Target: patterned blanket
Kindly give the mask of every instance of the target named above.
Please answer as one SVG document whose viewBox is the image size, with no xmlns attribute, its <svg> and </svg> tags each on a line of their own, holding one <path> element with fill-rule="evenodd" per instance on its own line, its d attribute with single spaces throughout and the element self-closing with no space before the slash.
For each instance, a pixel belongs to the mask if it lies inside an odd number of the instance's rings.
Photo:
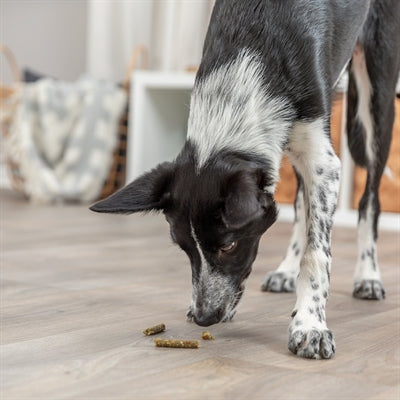
<svg viewBox="0 0 400 400">
<path fill-rule="evenodd" d="M 6 155 L 19 166 L 25 181 L 24 190 L 32 201 L 37 202 L 80 201 L 89 202 L 97 199 L 110 170 L 113 152 L 116 146 L 118 137 L 118 122 L 126 104 L 126 94 L 114 84 L 97 81 L 88 77 L 83 77 L 76 82 L 70 83 L 47 79 L 43 79 L 25 86 L 21 101 L 5 144 Z"/>
</svg>

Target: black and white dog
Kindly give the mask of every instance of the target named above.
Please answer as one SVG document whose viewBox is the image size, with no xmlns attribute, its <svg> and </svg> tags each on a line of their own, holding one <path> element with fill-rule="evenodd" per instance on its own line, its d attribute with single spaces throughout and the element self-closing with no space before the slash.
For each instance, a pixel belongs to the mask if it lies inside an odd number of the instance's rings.
<svg viewBox="0 0 400 400">
<path fill-rule="evenodd" d="M 276 220 L 277 210 L 273 197 L 283 153 L 288 154 L 298 179 L 298 190 L 295 204 L 296 218 L 292 237 L 286 257 L 277 270 L 268 274 L 262 286 L 264 291 L 293 291 L 296 283 L 297 298 L 289 329 L 289 349 L 300 356 L 311 358 L 331 358 L 335 351 L 334 337 L 326 324 L 325 307 L 328 296 L 331 264 L 331 228 L 339 190 L 340 162 L 333 149 L 330 138 L 330 113 L 335 84 L 348 64 L 350 73 L 348 119 L 349 146 L 356 163 L 367 168 L 368 178 L 359 209 L 359 253 L 354 282 L 354 297 L 382 300 L 384 293 L 377 261 L 376 243 L 379 208 L 378 188 L 389 150 L 394 113 L 394 97 L 400 62 L 400 0 L 216 0 L 191 100 L 187 142 L 175 161 L 161 164 L 108 198 L 90 207 L 94 211 L 112 213 L 130 213 L 153 210 L 163 211 L 170 225 L 171 237 L 187 254 L 191 262 L 193 290 L 188 317 L 203 327 L 233 318 L 257 253 L 260 237 Z"/>
</svg>

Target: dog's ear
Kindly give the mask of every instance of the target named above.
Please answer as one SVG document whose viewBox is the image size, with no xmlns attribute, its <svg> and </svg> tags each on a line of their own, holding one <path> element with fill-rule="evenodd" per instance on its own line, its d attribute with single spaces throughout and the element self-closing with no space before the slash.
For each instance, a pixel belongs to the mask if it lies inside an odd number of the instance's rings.
<svg viewBox="0 0 400 400">
<path fill-rule="evenodd" d="M 267 229 L 276 220 L 277 212 L 275 203 L 271 194 L 264 192 L 260 175 L 261 171 L 240 171 L 232 176 L 229 180 L 227 186 L 227 190 L 222 213 L 222 220 L 228 229 L 239 229 L 256 220 L 263 220 Z"/>
<path fill-rule="evenodd" d="M 167 202 L 170 194 L 169 190 L 173 179 L 174 171 L 174 163 L 162 163 L 152 170 L 144 174 L 126 186 L 104 199 L 94 204 L 89 208 L 93 211 L 104 213 L 113 213 L 128 214 L 143 211 L 162 210 Z"/>
</svg>

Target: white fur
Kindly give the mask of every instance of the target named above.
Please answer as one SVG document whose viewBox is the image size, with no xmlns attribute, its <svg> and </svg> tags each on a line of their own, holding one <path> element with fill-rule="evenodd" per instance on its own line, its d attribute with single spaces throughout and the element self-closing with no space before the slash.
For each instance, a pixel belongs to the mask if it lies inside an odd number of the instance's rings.
<svg viewBox="0 0 400 400">
<path fill-rule="evenodd" d="M 212 271 L 210 266 L 205 257 L 203 251 L 199 242 L 192 224 L 191 225 L 191 235 L 195 243 L 201 259 L 201 268 L 198 283 L 193 285 L 192 299 L 191 304 L 193 314 L 197 313 L 196 301 L 200 291 L 201 291 L 202 305 L 202 310 L 204 313 L 211 312 L 221 306 L 227 298 L 233 298 L 235 294 L 229 279 L 227 276 Z M 229 303 L 225 312 L 225 317 L 228 312 L 231 312 Z"/>
<path fill-rule="evenodd" d="M 312 251 L 307 242 L 307 234 L 311 228 L 320 242 L 319 233 L 321 231 L 320 218 L 325 228 L 322 234 L 323 239 L 320 244 L 328 248 L 330 247 L 330 239 L 327 243 L 325 231 L 331 229 L 332 219 L 331 213 L 336 204 L 338 192 L 338 179 L 332 182 L 331 173 L 339 174 L 340 163 L 333 150 L 329 139 L 324 130 L 324 122 L 322 118 L 311 122 L 296 122 L 290 135 L 286 153 L 303 178 L 304 184 L 298 195 L 295 206 L 297 218 L 294 225 L 292 235 L 286 256 L 279 266 L 275 271 L 268 273 L 264 281 L 263 286 L 267 287 L 268 280 L 275 275 L 275 284 L 282 284 L 282 288 L 276 287 L 270 289 L 280 291 L 286 290 L 285 285 L 285 280 L 297 277 L 300 269 L 300 263 L 304 263 L 303 254 L 307 252 L 306 258 L 315 259 L 314 255 L 308 254 Z M 329 213 L 327 213 L 320 201 L 318 191 L 323 188 Z M 331 263 L 323 253 L 319 253 L 320 264 Z M 306 220 L 306 208 L 310 208 L 310 219 Z M 321 272 L 325 275 L 325 266 Z M 318 174 L 318 170 L 323 172 Z"/>
<path fill-rule="evenodd" d="M 355 79 L 358 92 L 358 102 L 357 117 L 362 122 L 365 129 L 366 137 L 365 139 L 366 143 L 366 150 L 368 162 L 372 162 L 374 159 L 374 154 L 373 137 L 374 129 L 372 116 L 370 112 L 372 89 L 366 65 L 364 51 L 361 46 L 357 45 L 353 54 L 353 59 L 352 68 L 354 72 Z"/>
<path fill-rule="evenodd" d="M 300 264 L 304 251 L 306 242 L 306 226 L 304 204 L 303 191 L 301 188 L 298 192 L 295 203 L 296 217 L 293 227 L 291 239 L 285 257 L 276 270 L 268 272 L 265 277 L 262 286 L 263 290 L 286 291 L 293 291 L 293 286 L 292 284 L 299 274 Z"/>
<path fill-rule="evenodd" d="M 196 145 L 198 169 L 204 166 L 212 154 L 223 150 L 240 151 L 264 157 L 271 163 L 271 175 L 274 181 L 278 179 L 280 163 L 284 144 L 288 135 L 292 111 L 284 99 L 271 96 L 262 80 L 263 66 L 256 54 L 252 54 L 248 51 L 242 51 L 236 59 L 214 71 L 203 80 L 197 82 L 192 93 L 188 126 L 188 138 Z M 274 187 L 267 189 L 273 191 Z"/>
<path fill-rule="evenodd" d="M 279 266 L 277 270 L 279 272 L 285 272 L 295 277 L 298 275 L 300 266 L 300 261 L 303 255 L 306 241 L 305 239 L 306 231 L 306 225 L 303 193 L 301 189 L 298 194 L 295 207 L 296 207 L 296 220 L 294 224 L 291 238 L 288 249 L 286 255 L 284 259 Z"/>
<path fill-rule="evenodd" d="M 297 122 L 293 129 L 287 149 L 288 156 L 302 177 L 304 184 L 304 200 L 306 220 L 306 226 L 305 237 L 306 243 L 300 267 L 296 290 L 297 298 L 295 308 L 297 312 L 289 328 L 290 336 L 292 340 L 300 333 L 307 335 L 314 329 L 322 333 L 327 330 L 325 316 L 325 307 L 329 289 L 329 278 L 331 263 L 330 247 L 333 216 L 336 206 L 339 187 L 339 180 L 340 162 L 334 151 L 325 127 L 325 123 L 322 118 L 309 122 Z M 307 341 L 302 348 L 306 349 L 310 346 Z"/>
<path fill-rule="evenodd" d="M 305 181 L 305 185 L 309 182 L 311 184 L 316 174 L 313 167 L 320 166 L 327 170 L 340 168 L 340 162 L 334 151 L 328 135 L 325 131 L 324 126 L 324 120 L 320 118 L 310 122 L 306 122 L 298 121 L 294 124 L 293 129 L 289 137 L 289 143 L 287 147 L 287 153 L 291 162 L 297 169 Z M 332 156 L 327 155 L 328 151 L 332 152 Z"/>
<path fill-rule="evenodd" d="M 356 284 L 361 282 L 364 280 L 381 280 L 381 277 L 377 257 L 377 249 L 376 242 L 373 236 L 373 204 L 372 206 L 373 197 L 371 194 L 366 210 L 366 218 L 361 218 L 358 225 L 358 258 L 354 276 L 354 283 Z"/>
</svg>

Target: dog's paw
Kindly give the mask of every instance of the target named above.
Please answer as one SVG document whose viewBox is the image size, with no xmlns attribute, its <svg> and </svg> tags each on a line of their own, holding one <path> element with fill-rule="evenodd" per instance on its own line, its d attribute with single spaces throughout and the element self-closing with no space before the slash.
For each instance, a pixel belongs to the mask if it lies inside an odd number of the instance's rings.
<svg viewBox="0 0 400 400">
<path fill-rule="evenodd" d="M 353 297 L 361 299 L 380 300 L 385 299 L 385 292 L 384 288 L 382 284 L 379 280 L 362 280 L 361 282 L 357 282 L 354 284 Z"/>
<path fill-rule="evenodd" d="M 261 286 L 261 291 L 278 292 L 291 292 L 295 291 L 295 277 L 291 275 L 281 272 L 272 271 L 267 274 Z"/>
<path fill-rule="evenodd" d="M 309 330 L 302 329 L 290 330 L 288 347 L 291 352 L 303 358 L 320 359 L 329 359 L 335 354 L 335 343 L 333 333 L 329 330 L 319 330 L 314 328 Z"/>
</svg>

